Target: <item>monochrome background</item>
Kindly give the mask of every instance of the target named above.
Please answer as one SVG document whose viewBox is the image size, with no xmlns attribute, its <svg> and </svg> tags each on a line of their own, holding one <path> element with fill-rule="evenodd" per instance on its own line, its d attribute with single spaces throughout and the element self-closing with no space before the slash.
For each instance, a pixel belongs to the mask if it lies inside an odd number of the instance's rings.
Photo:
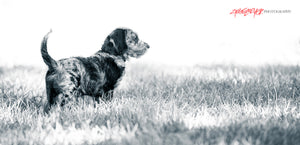
<svg viewBox="0 0 300 145">
<path fill-rule="evenodd" d="M 273 145 L 282 144 L 300 144 L 300 9 L 297 1 L 269 0 L 212 0 L 208 1 L 192 0 L 166 0 L 162 1 L 118 0 L 104 1 L 86 0 L 0 0 L 0 144 L 103 144 L 107 145 L 150 144 L 158 145 L 191 144 L 216 144 L 220 145 L 253 144 Z M 42 38 L 52 29 L 53 31 L 48 41 L 48 53 L 56 60 L 73 56 L 90 56 L 99 50 L 107 36 L 117 27 L 127 27 L 138 33 L 139 38 L 150 45 L 148 52 L 139 59 L 132 59 L 126 65 L 125 73 L 118 87 L 114 89 L 114 98 L 110 101 L 93 102 L 93 98 L 86 95 L 76 98 L 71 95 L 65 99 L 70 101 L 63 106 L 55 105 L 47 114 L 48 106 L 45 78 L 48 69 L 42 59 L 40 49 Z M 288 10 L 292 13 L 265 13 L 255 16 L 231 15 L 232 10 L 242 8 L 261 8 L 267 10 Z M 69 77 L 60 68 L 52 73 L 58 73 L 57 82 L 65 82 Z M 88 79 L 80 79 L 79 87 L 97 83 Z M 93 73 L 83 73 L 84 77 L 92 79 Z M 54 86 L 53 92 L 62 91 Z"/>
<path fill-rule="evenodd" d="M 141 39 L 152 46 L 146 55 L 140 58 L 139 62 L 179 65 L 212 64 L 234 64 L 249 65 L 272 64 L 289 64 L 296 65 L 300 63 L 300 11 L 296 1 L 247 1 L 243 0 L 217 1 L 178 1 L 174 0 L 160 1 L 144 1 L 134 0 L 124 1 L 120 0 L 102 1 L 81 1 L 73 0 L 61 1 L 57 0 L 51 1 L 44 1 L 0 0 L 0 65 L 9 65 L 22 64 L 39 66 L 44 65 L 40 54 L 40 44 L 43 37 L 49 30 L 53 30 L 49 40 L 49 52 L 55 59 L 59 59 L 74 56 L 88 56 L 99 50 L 106 36 L 118 27 L 128 27 L 138 33 Z M 282 14 L 278 13 L 266 13 L 255 17 L 251 15 L 245 16 L 240 15 L 234 16 L 229 14 L 232 10 L 240 8 L 262 8 L 268 10 L 291 10 L 291 13 Z"/>
</svg>

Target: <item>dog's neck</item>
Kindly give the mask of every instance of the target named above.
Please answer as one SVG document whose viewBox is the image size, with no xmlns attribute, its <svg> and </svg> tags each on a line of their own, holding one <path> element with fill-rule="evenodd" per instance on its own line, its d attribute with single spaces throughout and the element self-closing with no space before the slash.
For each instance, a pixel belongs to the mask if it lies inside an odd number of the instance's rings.
<svg viewBox="0 0 300 145">
<path fill-rule="evenodd" d="M 102 57 L 108 57 L 113 58 L 116 64 L 120 67 L 125 67 L 125 62 L 126 58 L 123 57 L 125 56 L 118 56 L 112 55 L 106 52 L 104 52 L 101 50 L 97 52 L 96 55 L 98 55 Z"/>
</svg>

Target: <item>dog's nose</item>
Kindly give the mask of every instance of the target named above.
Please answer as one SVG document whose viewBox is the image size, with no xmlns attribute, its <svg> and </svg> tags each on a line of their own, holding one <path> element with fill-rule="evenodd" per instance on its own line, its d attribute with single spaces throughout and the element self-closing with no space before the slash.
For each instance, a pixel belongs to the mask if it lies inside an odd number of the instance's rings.
<svg viewBox="0 0 300 145">
<path fill-rule="evenodd" d="M 148 50 L 150 47 L 146 42 L 145 45 Z"/>
</svg>

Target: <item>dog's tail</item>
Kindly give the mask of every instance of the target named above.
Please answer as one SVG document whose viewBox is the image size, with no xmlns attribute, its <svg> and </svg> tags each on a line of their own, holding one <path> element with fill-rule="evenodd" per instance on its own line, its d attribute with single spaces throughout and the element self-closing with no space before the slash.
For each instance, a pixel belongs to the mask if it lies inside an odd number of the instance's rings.
<svg viewBox="0 0 300 145">
<path fill-rule="evenodd" d="M 49 68 L 53 68 L 53 69 L 57 67 L 57 62 L 48 54 L 47 47 L 47 42 L 49 34 L 53 31 L 51 29 L 50 32 L 49 32 L 44 36 L 41 46 L 41 51 L 42 57 L 44 61 Z"/>
</svg>

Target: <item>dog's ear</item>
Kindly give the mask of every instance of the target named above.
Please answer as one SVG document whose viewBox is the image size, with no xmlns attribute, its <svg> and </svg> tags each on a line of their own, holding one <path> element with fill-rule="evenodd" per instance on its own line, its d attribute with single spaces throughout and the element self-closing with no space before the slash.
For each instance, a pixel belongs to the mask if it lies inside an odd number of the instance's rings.
<svg viewBox="0 0 300 145">
<path fill-rule="evenodd" d="M 127 50 L 126 39 L 126 35 L 127 31 L 124 29 L 119 29 L 121 28 L 114 30 L 111 35 L 110 35 L 113 40 L 115 44 L 115 46 L 117 50 L 119 55 L 121 55 Z"/>
<path fill-rule="evenodd" d="M 102 49 L 103 51 L 116 56 L 121 56 L 127 51 L 126 38 L 126 30 L 122 29 L 116 29 L 107 37 L 102 47 Z"/>
<path fill-rule="evenodd" d="M 109 42 L 108 45 L 108 47 L 114 47 L 114 44 L 111 42 Z"/>
<path fill-rule="evenodd" d="M 109 41 L 107 45 L 109 46 L 107 47 L 116 47 L 114 40 L 115 39 L 113 39 L 109 37 L 108 39 Z"/>
<path fill-rule="evenodd" d="M 118 54 L 117 51 L 118 51 L 116 47 L 113 39 L 109 36 L 105 39 L 103 46 L 102 44 L 102 46 L 101 50 L 105 52 L 113 55 L 117 55 Z"/>
</svg>

